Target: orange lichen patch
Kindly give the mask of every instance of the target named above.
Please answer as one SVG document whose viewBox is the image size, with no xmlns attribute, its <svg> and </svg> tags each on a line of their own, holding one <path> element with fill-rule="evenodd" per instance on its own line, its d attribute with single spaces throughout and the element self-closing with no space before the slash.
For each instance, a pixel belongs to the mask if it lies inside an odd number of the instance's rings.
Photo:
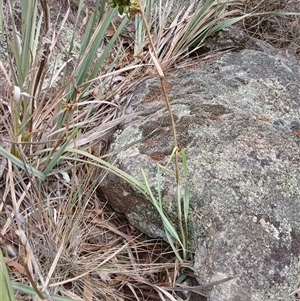
<svg viewBox="0 0 300 301">
<path fill-rule="evenodd" d="M 300 129 L 295 131 L 294 130 L 294 134 L 298 137 L 300 137 Z"/>
<path fill-rule="evenodd" d="M 270 122 L 270 119 L 268 117 L 262 116 L 255 116 L 256 120 L 262 121 L 265 122 Z"/>
<path fill-rule="evenodd" d="M 158 100 L 158 99 L 163 97 L 162 89 L 156 87 L 155 89 L 151 89 L 148 94 L 144 98 L 146 102 L 150 102 L 153 101 Z M 170 83 L 166 83 L 166 88 L 167 92 L 171 89 L 172 85 Z"/>
<path fill-rule="evenodd" d="M 162 95 L 154 94 L 151 93 L 150 95 L 150 93 L 145 96 L 145 101 L 150 102 L 154 101 L 161 97 L 162 97 Z"/>
<path fill-rule="evenodd" d="M 166 88 L 167 92 L 171 89 L 172 85 L 170 83 L 166 83 Z"/>
<path fill-rule="evenodd" d="M 149 157 L 152 161 L 161 162 L 165 160 L 165 156 L 161 155 L 151 155 L 153 156 L 149 156 Z"/>
<path fill-rule="evenodd" d="M 152 147 L 156 145 L 157 144 L 155 140 L 151 139 L 147 139 L 145 142 L 146 146 L 148 147 Z"/>
<path fill-rule="evenodd" d="M 222 121 L 218 116 L 214 115 L 208 115 L 207 118 L 213 121 L 220 122 Z"/>
</svg>

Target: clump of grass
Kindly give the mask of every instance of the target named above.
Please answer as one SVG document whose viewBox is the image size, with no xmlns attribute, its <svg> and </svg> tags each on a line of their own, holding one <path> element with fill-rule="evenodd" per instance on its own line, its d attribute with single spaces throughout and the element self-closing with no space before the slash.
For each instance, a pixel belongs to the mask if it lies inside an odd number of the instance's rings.
<svg viewBox="0 0 300 301">
<path fill-rule="evenodd" d="M 91 180 L 90 175 L 85 179 L 80 171 L 85 165 L 60 160 L 67 146 L 75 145 L 100 156 L 103 150 L 101 146 L 96 150 L 91 147 L 104 141 L 108 132 L 122 120 L 121 102 L 116 103 L 115 98 L 108 102 L 109 96 L 104 91 L 104 86 L 108 78 L 118 72 L 113 70 L 121 50 L 117 49 L 114 60 L 107 60 L 108 54 L 114 52 L 115 43 L 127 21 L 126 17 L 105 46 L 103 42 L 107 28 L 112 23 L 116 10 L 106 7 L 104 1 L 97 1 L 95 11 L 89 13 L 83 18 L 83 0 L 79 1 L 77 17 L 69 41 L 62 51 L 58 50 L 70 10 L 63 16 L 57 18 L 61 21 L 56 27 L 52 27 L 51 22 L 55 23 L 56 19 L 51 20 L 50 9 L 47 1 L 29 1 L 20 1 L 7 1 L 1 8 L 1 34 L 5 33 L 7 48 L 6 59 L 0 66 L 7 83 L 7 95 L 1 95 L 1 130 L 3 134 L 0 147 L 1 160 L 1 175 L 3 200 L 1 204 L 1 232 L 2 242 L 14 251 L 8 263 L 17 268 L 16 274 L 18 279 L 27 278 L 26 283 L 13 282 L 14 288 L 25 293 L 25 300 L 30 294 L 39 295 L 42 300 L 44 294 L 55 299 L 58 293 L 64 301 L 68 297 L 78 300 L 85 296 L 85 290 L 68 290 L 69 279 L 82 279 L 78 283 L 93 270 L 80 256 L 76 257 L 80 244 L 77 239 L 86 240 L 82 233 L 89 224 L 85 216 L 92 191 L 84 188 Z M 107 248 L 105 243 L 98 255 L 96 267 L 101 267 L 129 245 L 120 242 Z M 87 28 L 82 38 L 78 56 L 73 57 L 79 27 Z M 74 61 L 74 71 L 68 75 L 68 62 Z M 114 290 L 108 288 L 103 294 L 117 295 Z M 57 61 L 62 61 L 62 65 L 56 66 Z M 74 265 L 74 258 L 81 259 Z M 97 87 L 91 86 L 98 80 Z M 24 299 L 19 294 L 18 300 Z M 88 197 L 82 196 L 85 191 Z M 87 285 L 80 284 L 82 289 Z M 82 259 L 82 267 L 78 264 Z M 18 263 L 16 256 L 20 258 Z"/>
<path fill-rule="evenodd" d="M 101 141 L 106 149 L 105 137 L 112 128 L 125 119 L 121 113 L 121 103 L 110 96 L 105 89 L 106 80 L 115 74 L 137 68 L 133 65 L 120 71 L 113 71 L 122 48 L 115 48 L 115 44 L 127 22 L 125 17 L 105 46 L 103 42 L 108 27 L 112 24 L 116 10 L 105 7 L 97 0 L 96 10 L 85 16 L 82 10 L 84 1 L 79 1 L 74 30 L 67 45 L 61 54 L 58 44 L 70 11 L 60 18 L 57 27 L 51 28 L 51 11 L 47 1 L 41 1 L 41 6 L 34 0 L 28 8 L 23 0 L 19 2 L 8 1 L 1 12 L 1 28 L 7 35 L 7 46 L 6 63 L 0 65 L 8 86 L 8 94 L 2 96 L 1 109 L 5 118 L 1 118 L 1 130 L 4 135 L 0 145 L 1 161 L 1 181 L 6 184 L 1 192 L 4 201 L 1 205 L 1 241 L 4 246 L 6 261 L 11 270 L 10 275 L 19 280 L 11 282 L 19 300 L 28 300 L 31 295 L 59 300 L 106 299 L 123 300 L 125 294 L 137 299 L 148 294 L 162 297 L 166 295 L 171 301 L 176 299 L 159 287 L 162 282 L 174 282 L 175 267 L 170 257 L 172 253 L 164 242 L 139 240 L 135 229 L 124 235 L 124 228 L 132 229 L 123 222 L 114 224 L 114 213 L 105 214 L 105 206 L 95 199 L 94 187 L 89 184 L 94 181 L 93 160 L 98 160 L 98 166 L 105 170 L 114 171 L 120 176 L 127 176 L 99 158 L 105 150 L 94 148 Z M 81 43 L 78 56 L 74 57 L 77 28 L 86 27 Z M 107 64 L 107 59 L 114 48 L 116 57 Z M 68 75 L 68 63 L 73 60 L 74 71 Z M 63 54 L 66 58 L 61 65 L 56 65 Z M 0 283 L 6 286 L 7 278 Z M 143 290 L 138 289 L 142 284 Z"/>
<path fill-rule="evenodd" d="M 206 37 L 244 17 L 235 17 L 236 11 L 228 12 L 226 1 L 193 1 L 187 9 L 181 8 L 174 14 L 169 8 L 175 5 L 171 1 L 153 8 L 151 1 L 135 4 L 135 10 L 129 10 L 129 15 L 139 12 L 135 19 L 135 43 L 131 49 L 130 41 L 123 42 L 122 31 L 127 29 L 128 17 L 118 18 L 120 22 L 116 25 L 117 8 L 109 8 L 104 1 L 96 0 L 91 11 L 84 0 L 74 1 L 63 1 L 64 11 L 57 9 L 53 15 L 55 1 L 0 0 L 0 32 L 7 50 L 1 54 L 1 87 L 7 86 L 7 93 L 0 96 L 0 156 L 0 194 L 3 201 L 0 205 L 0 217 L 1 239 L 4 255 L 0 251 L 0 266 L 1 270 L 0 289 L 13 299 L 12 286 L 15 290 L 17 300 L 30 300 L 31 296 L 56 300 L 123 300 L 127 298 L 131 300 L 181 300 L 179 296 L 167 292 L 162 288 L 174 283 L 181 270 L 191 268 L 188 246 L 188 214 L 189 208 L 187 160 L 184 151 L 180 152 L 176 140 L 176 131 L 173 125 L 174 152 L 171 156 L 175 158 L 174 185 L 177 190 L 177 198 L 179 229 L 173 226 L 163 210 L 159 179 L 156 194 L 152 190 L 144 174 L 144 182 L 140 182 L 118 169 L 110 161 L 104 161 L 111 131 L 128 117 L 123 114 L 128 95 L 120 93 L 120 89 L 126 90 L 133 78 L 158 72 L 171 117 L 171 108 L 164 86 L 164 72 L 201 46 Z M 169 241 L 169 245 L 160 240 L 149 240 L 96 197 L 94 183 L 103 176 L 105 172 L 112 172 L 127 181 L 148 198 L 160 213 Z M 69 14 L 74 13 L 72 30 L 66 32 Z M 112 84 L 117 74 L 122 74 L 122 83 L 117 87 Z M 178 156 L 182 158 L 182 174 L 179 173 Z M 180 269 L 174 261 L 174 253 L 180 262 Z M 128 55 L 132 48 L 136 56 Z M 10 278 L 5 271 L 9 266 Z M 66 35 L 68 40 L 61 39 Z"/>
<path fill-rule="evenodd" d="M 228 9 L 237 1 L 217 0 L 206 0 L 202 1 L 190 1 L 190 5 L 183 1 L 179 3 L 176 1 L 159 1 L 159 5 L 156 6 L 154 12 L 149 14 L 148 21 L 152 28 L 153 36 L 153 44 L 162 69 L 166 71 L 176 64 L 184 60 L 197 50 L 202 47 L 206 38 L 223 29 L 245 18 L 245 16 L 240 14 L 240 9 Z M 146 30 L 146 26 L 141 24 L 136 36 L 136 44 L 135 55 L 139 58 L 149 58 L 148 46 L 149 42 L 149 35 L 145 34 Z M 153 3 L 150 1 L 146 3 L 145 11 L 147 16 L 147 12 L 152 11 L 149 7 Z M 136 15 L 137 23 L 140 17 Z"/>
<path fill-rule="evenodd" d="M 289 53 L 299 55 L 300 51 L 300 34 L 299 30 L 300 18 L 299 11 L 300 13 L 300 2 L 296 0 L 288 1 L 287 0 L 281 1 L 255 0 L 253 1 L 244 1 L 240 8 L 246 13 L 251 13 L 250 17 L 243 20 L 239 25 L 250 35 L 267 42 L 278 48 L 288 50 Z M 279 14 L 280 11 L 284 14 Z M 290 14 L 286 13 L 290 12 Z"/>
<path fill-rule="evenodd" d="M 38 289 L 41 295 L 49 295 L 55 300 L 104 300 L 124 300 L 124 296 L 133 300 L 150 297 L 152 300 L 156 300 L 160 286 L 165 286 L 167 282 L 172 282 L 175 267 L 171 250 L 168 244 L 160 240 L 150 240 L 127 223 L 123 216 L 117 214 L 97 198 L 90 184 L 90 180 L 84 170 L 73 177 L 71 183 L 67 183 L 62 179 L 49 178 L 49 191 L 41 190 L 39 196 L 45 195 L 43 200 L 48 206 L 41 212 L 37 212 L 37 216 L 30 215 L 30 208 L 25 208 L 26 212 L 21 212 L 22 216 L 29 212 L 25 222 L 21 225 L 22 229 L 18 234 L 23 236 L 21 241 L 16 240 L 11 222 L 4 225 L 5 237 L 7 241 L 20 257 L 21 261 L 10 254 L 10 259 L 6 256 L 7 263 L 11 270 L 11 274 L 18 280 L 11 283 L 17 292 L 26 292 L 26 295 L 17 293 L 16 300 L 29 300 L 28 295 L 36 295 L 36 290 L 28 285 L 28 276 L 26 270 L 34 271 L 34 279 L 38 284 Z M 28 197 L 37 198 L 37 191 L 28 190 Z M 186 263 L 183 267 L 187 268 L 191 265 Z M 37 203 L 38 199 L 32 199 L 33 203 Z"/>
</svg>

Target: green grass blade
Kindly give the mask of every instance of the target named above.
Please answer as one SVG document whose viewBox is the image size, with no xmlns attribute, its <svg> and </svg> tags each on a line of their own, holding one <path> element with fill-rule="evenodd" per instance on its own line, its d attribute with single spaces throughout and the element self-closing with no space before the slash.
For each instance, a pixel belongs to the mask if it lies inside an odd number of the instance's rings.
<svg viewBox="0 0 300 301">
<path fill-rule="evenodd" d="M 189 205 L 189 198 L 188 179 L 188 175 L 187 160 L 186 155 L 184 150 L 182 148 L 181 153 L 182 162 L 184 177 L 184 196 L 183 200 L 184 200 L 183 204 L 184 214 L 184 219 L 185 223 L 186 223 L 188 219 Z"/>
<path fill-rule="evenodd" d="M 9 276 L 6 264 L 4 260 L 4 259 L 1 248 L 0 249 L 0 300 L 3 301 L 16 301 L 15 296 L 13 290 L 12 283 Z"/>
<path fill-rule="evenodd" d="M 92 71 L 90 77 L 89 75 L 89 79 L 93 79 L 96 75 L 104 61 L 108 56 L 115 42 L 120 35 L 121 33 L 128 21 L 128 19 L 126 16 L 118 27 L 117 31 L 114 34 L 105 48 L 103 52 L 95 65 L 95 66 Z"/>
<path fill-rule="evenodd" d="M 173 251 L 180 262 L 183 262 L 183 260 L 178 251 L 174 243 L 172 238 L 168 232 L 166 232 L 166 234 L 168 242 L 170 245 Z"/>
<path fill-rule="evenodd" d="M 162 203 L 161 188 L 161 174 L 160 169 L 158 164 L 157 166 L 157 186 L 158 202 L 161 209 L 162 207 Z"/>
<path fill-rule="evenodd" d="M 246 14 L 244 15 L 239 17 L 231 18 L 231 19 L 220 22 L 214 26 L 209 30 L 209 34 L 211 35 L 215 33 L 232 25 L 246 18 L 252 14 Z"/>
<path fill-rule="evenodd" d="M 181 152 L 182 163 L 184 176 L 184 186 L 183 205 L 184 227 L 185 237 L 185 246 L 188 246 L 189 229 L 188 228 L 188 219 L 190 203 L 189 191 L 188 182 L 188 172 L 186 155 L 184 149 L 182 149 Z"/>
<path fill-rule="evenodd" d="M 143 169 L 142 170 L 142 174 L 145 184 L 149 197 L 152 203 L 158 212 L 160 216 L 164 226 L 166 232 L 168 232 L 170 236 L 174 239 L 183 247 L 183 245 L 175 228 L 171 223 L 168 218 L 165 214 L 163 210 L 159 205 L 159 203 L 154 196 L 151 189 Z"/>
<path fill-rule="evenodd" d="M 300 16 L 300 13 L 292 12 L 286 12 L 276 11 L 274 11 L 269 12 L 265 12 L 249 14 L 249 15 L 254 16 Z"/>
<path fill-rule="evenodd" d="M 22 13 L 21 16 L 22 20 L 21 37 L 22 41 L 21 64 L 19 74 L 22 78 L 22 82 L 17 83 L 22 87 L 24 81 L 28 74 L 36 55 L 36 49 L 37 41 L 39 38 L 39 33 L 41 22 L 42 16 L 39 17 L 39 19 L 37 18 L 38 6 L 38 1 L 36 0 L 29 1 L 25 0 L 21 0 L 21 9 Z"/>
<path fill-rule="evenodd" d="M 117 52 L 115 57 L 113 61 L 110 65 L 108 69 L 108 73 L 112 72 L 115 67 L 116 64 L 122 49 L 122 45 L 120 45 Z M 108 77 L 105 77 L 103 81 L 99 88 L 99 89 L 98 93 L 101 94 L 101 93 L 103 90 L 103 89 L 107 83 Z M 88 119 L 93 111 L 94 110 L 95 104 L 92 104 L 89 109 L 88 113 L 86 115 L 85 120 L 89 120 Z"/>
<path fill-rule="evenodd" d="M 94 31 L 92 31 L 94 24 L 94 17 L 95 13 L 93 13 L 87 24 L 84 35 L 83 36 L 80 49 L 79 55 L 82 56 L 82 55 L 86 49 L 88 45 L 91 38 L 92 32 Z"/>
<path fill-rule="evenodd" d="M 82 13 L 84 2 L 84 0 L 80 0 L 78 4 L 78 6 L 76 20 L 74 28 L 76 29 L 80 18 L 80 14 Z M 75 31 L 74 32 L 75 34 Z M 74 35 L 73 36 L 74 38 Z"/>
<path fill-rule="evenodd" d="M 45 180 L 45 174 L 35 168 L 23 162 L 23 161 L 16 157 L 12 154 L 4 149 L 4 148 L 0 146 L 0 156 L 2 156 L 6 158 L 12 162 L 12 163 L 21 168 L 25 171 L 28 171 L 29 173 L 43 181 Z"/>
<path fill-rule="evenodd" d="M 145 196 L 147 196 L 147 194 L 146 187 L 140 182 L 133 177 L 106 161 L 87 152 L 82 150 L 70 148 L 66 148 L 65 152 L 68 153 L 72 153 L 75 155 L 80 155 L 92 160 L 86 160 L 80 159 L 76 157 L 66 156 L 61 156 L 61 160 L 72 161 L 80 162 L 89 164 L 94 166 L 99 167 L 107 171 L 112 173 L 121 178 L 127 182 L 131 185 L 138 191 Z M 43 150 L 46 151 L 50 151 L 48 150 Z"/>
<path fill-rule="evenodd" d="M 104 23 L 99 23 L 98 27 L 96 29 L 94 34 L 90 40 L 82 59 L 79 64 L 75 74 L 75 78 L 77 79 L 77 85 L 81 85 L 83 82 L 89 69 L 92 64 L 98 50 L 100 46 L 100 44 L 103 40 L 105 33 L 109 26 L 116 11 L 116 9 L 110 9 L 107 14 L 103 22 Z"/>
<path fill-rule="evenodd" d="M 60 148 L 58 148 L 56 153 L 51 157 L 49 162 L 43 172 L 46 176 L 51 172 L 53 168 L 59 161 L 62 155 L 65 151 L 70 141 L 74 138 L 78 131 L 78 129 L 75 129 L 68 138 L 63 144 Z"/>
<path fill-rule="evenodd" d="M 36 294 L 35 290 L 31 287 L 27 285 L 25 285 L 15 281 L 12 281 L 12 287 L 16 290 L 20 291 L 25 294 L 33 296 L 36 296 Z M 51 298 L 56 301 L 81 301 L 78 299 L 73 299 L 66 297 L 50 294 Z M 45 297 L 45 299 L 47 298 L 46 294 L 42 293 Z M 3 300 L 2 298 L 1 301 Z"/>
</svg>

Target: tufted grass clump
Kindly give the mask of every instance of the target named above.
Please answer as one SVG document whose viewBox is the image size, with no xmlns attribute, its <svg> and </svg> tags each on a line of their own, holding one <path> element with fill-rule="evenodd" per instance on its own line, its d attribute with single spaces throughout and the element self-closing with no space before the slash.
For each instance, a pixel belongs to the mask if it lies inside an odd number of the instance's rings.
<svg viewBox="0 0 300 301">
<path fill-rule="evenodd" d="M 129 103 L 134 84 L 138 83 L 140 78 L 156 73 L 160 77 L 163 93 L 172 119 L 172 111 L 164 83 L 165 74 L 171 68 L 189 58 L 190 54 L 200 48 L 207 37 L 248 16 L 241 13 L 241 7 L 230 9 L 235 1 L 192 1 L 187 5 L 173 1 L 131 1 L 119 6 L 115 0 L 111 8 L 106 1 L 96 0 L 31 0 L 0 0 L 0 229 L 0 299 L 4 301 L 49 299 L 62 301 L 73 300 L 183 300 L 180 296 L 168 292 L 163 287 L 169 286 L 182 279 L 183 271 L 192 275 L 192 255 L 189 250 L 188 223 L 189 203 L 188 180 L 188 159 L 177 144 L 176 130 L 173 124 L 174 151 L 170 155 L 175 162 L 174 181 L 178 213 L 178 227 L 174 226 L 164 211 L 160 191 L 160 180 L 156 183 L 156 191 L 152 191 L 144 173 L 142 182 L 114 167 L 113 154 L 109 154 L 109 142 L 111 134 L 117 126 L 137 114 L 125 115 L 125 108 Z M 128 224 L 124 217 L 114 212 L 95 192 L 96 187 L 107 172 L 113 173 L 129 183 L 153 204 L 162 219 L 169 242 L 150 239 Z M 119 16 L 118 12 L 125 12 L 128 16 Z M 158 166 L 158 175 L 164 167 Z"/>
<path fill-rule="evenodd" d="M 128 21 L 126 16 L 114 32 L 107 37 L 107 33 L 118 11 L 97 0 L 92 10 L 80 0 L 75 15 L 69 6 L 58 6 L 56 1 L 1 0 L 0 6 L 1 42 L 5 51 L 1 52 L 0 73 L 1 86 L 0 105 L 0 194 L 1 198 L 0 209 L 1 244 L 6 254 L 1 262 L 1 271 L 5 272 L 4 261 L 10 268 L 10 275 L 17 280 L 10 283 L 6 275 L 0 279 L 0 290 L 8 294 L 0 300 L 13 300 L 10 287 L 14 288 L 17 300 L 29 300 L 32 294 L 40 299 L 49 298 L 56 300 L 79 300 L 88 294 L 86 291 L 91 281 L 87 276 L 91 272 L 97 278 L 107 262 L 135 241 L 128 238 L 128 244 L 112 244 L 110 248 L 97 246 L 98 252 L 91 253 L 93 248 L 88 247 L 91 257 L 87 260 L 84 244 L 93 236 L 89 229 L 99 230 L 99 235 L 107 236 L 107 228 L 88 224 L 88 220 L 96 220 L 101 213 L 101 208 L 98 212 L 94 207 L 102 207 L 101 203 L 89 205 L 94 194 L 95 185 L 90 185 L 92 178 L 92 168 L 86 160 L 84 164 L 76 165 L 76 149 L 80 149 L 88 154 L 92 153 L 101 157 L 105 151 L 105 138 L 112 129 L 124 119 L 121 108 L 122 100 L 117 100 L 113 89 L 107 89 L 108 81 L 112 81 L 114 76 L 135 68 L 134 65 L 124 68 L 115 68 L 122 51 L 122 44 L 115 44 Z M 100 287 L 89 293 L 100 299 L 100 295 L 119 295 L 112 288 L 102 292 Z M 112 225 L 109 229 L 113 236 L 117 228 Z M 64 160 L 63 156 L 67 152 L 72 160 Z M 98 263 L 93 267 L 88 265 L 96 259 Z"/>
<path fill-rule="evenodd" d="M 240 23 L 238 25 L 250 35 L 267 42 L 280 49 L 283 49 L 287 51 L 291 54 L 298 55 L 300 54 L 300 34 L 299 30 L 300 18 L 299 11 L 300 13 L 300 2 L 296 0 L 286 1 L 252 0 L 254 1 L 246 1 L 242 8 L 245 13 L 251 13 L 251 15 Z"/>
</svg>

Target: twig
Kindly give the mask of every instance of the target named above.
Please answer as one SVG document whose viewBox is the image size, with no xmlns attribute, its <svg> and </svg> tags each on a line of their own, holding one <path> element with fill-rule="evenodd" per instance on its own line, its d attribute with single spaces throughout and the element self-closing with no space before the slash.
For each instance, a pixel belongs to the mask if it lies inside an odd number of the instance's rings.
<svg viewBox="0 0 300 301">
<path fill-rule="evenodd" d="M 238 275 L 229 277 L 213 282 L 207 284 L 203 284 L 198 286 L 188 287 L 190 286 L 184 287 L 164 287 L 165 290 L 176 291 L 188 291 L 200 294 L 201 296 L 202 294 L 200 293 L 207 289 L 212 288 L 212 287 L 229 281 L 238 277 L 240 276 Z"/>
<path fill-rule="evenodd" d="M 173 114 L 172 112 L 170 102 L 167 93 L 165 81 L 165 77 L 154 46 L 150 31 L 145 14 L 143 8 L 141 1 L 142 0 L 138 0 L 138 4 L 140 9 L 140 13 L 142 17 L 143 22 L 145 26 L 149 41 L 150 45 L 150 54 L 153 61 L 157 69 L 160 80 L 164 98 L 166 103 L 167 108 L 170 116 L 173 134 L 174 143 L 174 147 L 176 150 L 174 158 L 175 158 L 175 165 L 176 183 L 179 184 L 179 177 L 178 156 L 178 149 L 177 136 L 175 124 Z"/>
</svg>

